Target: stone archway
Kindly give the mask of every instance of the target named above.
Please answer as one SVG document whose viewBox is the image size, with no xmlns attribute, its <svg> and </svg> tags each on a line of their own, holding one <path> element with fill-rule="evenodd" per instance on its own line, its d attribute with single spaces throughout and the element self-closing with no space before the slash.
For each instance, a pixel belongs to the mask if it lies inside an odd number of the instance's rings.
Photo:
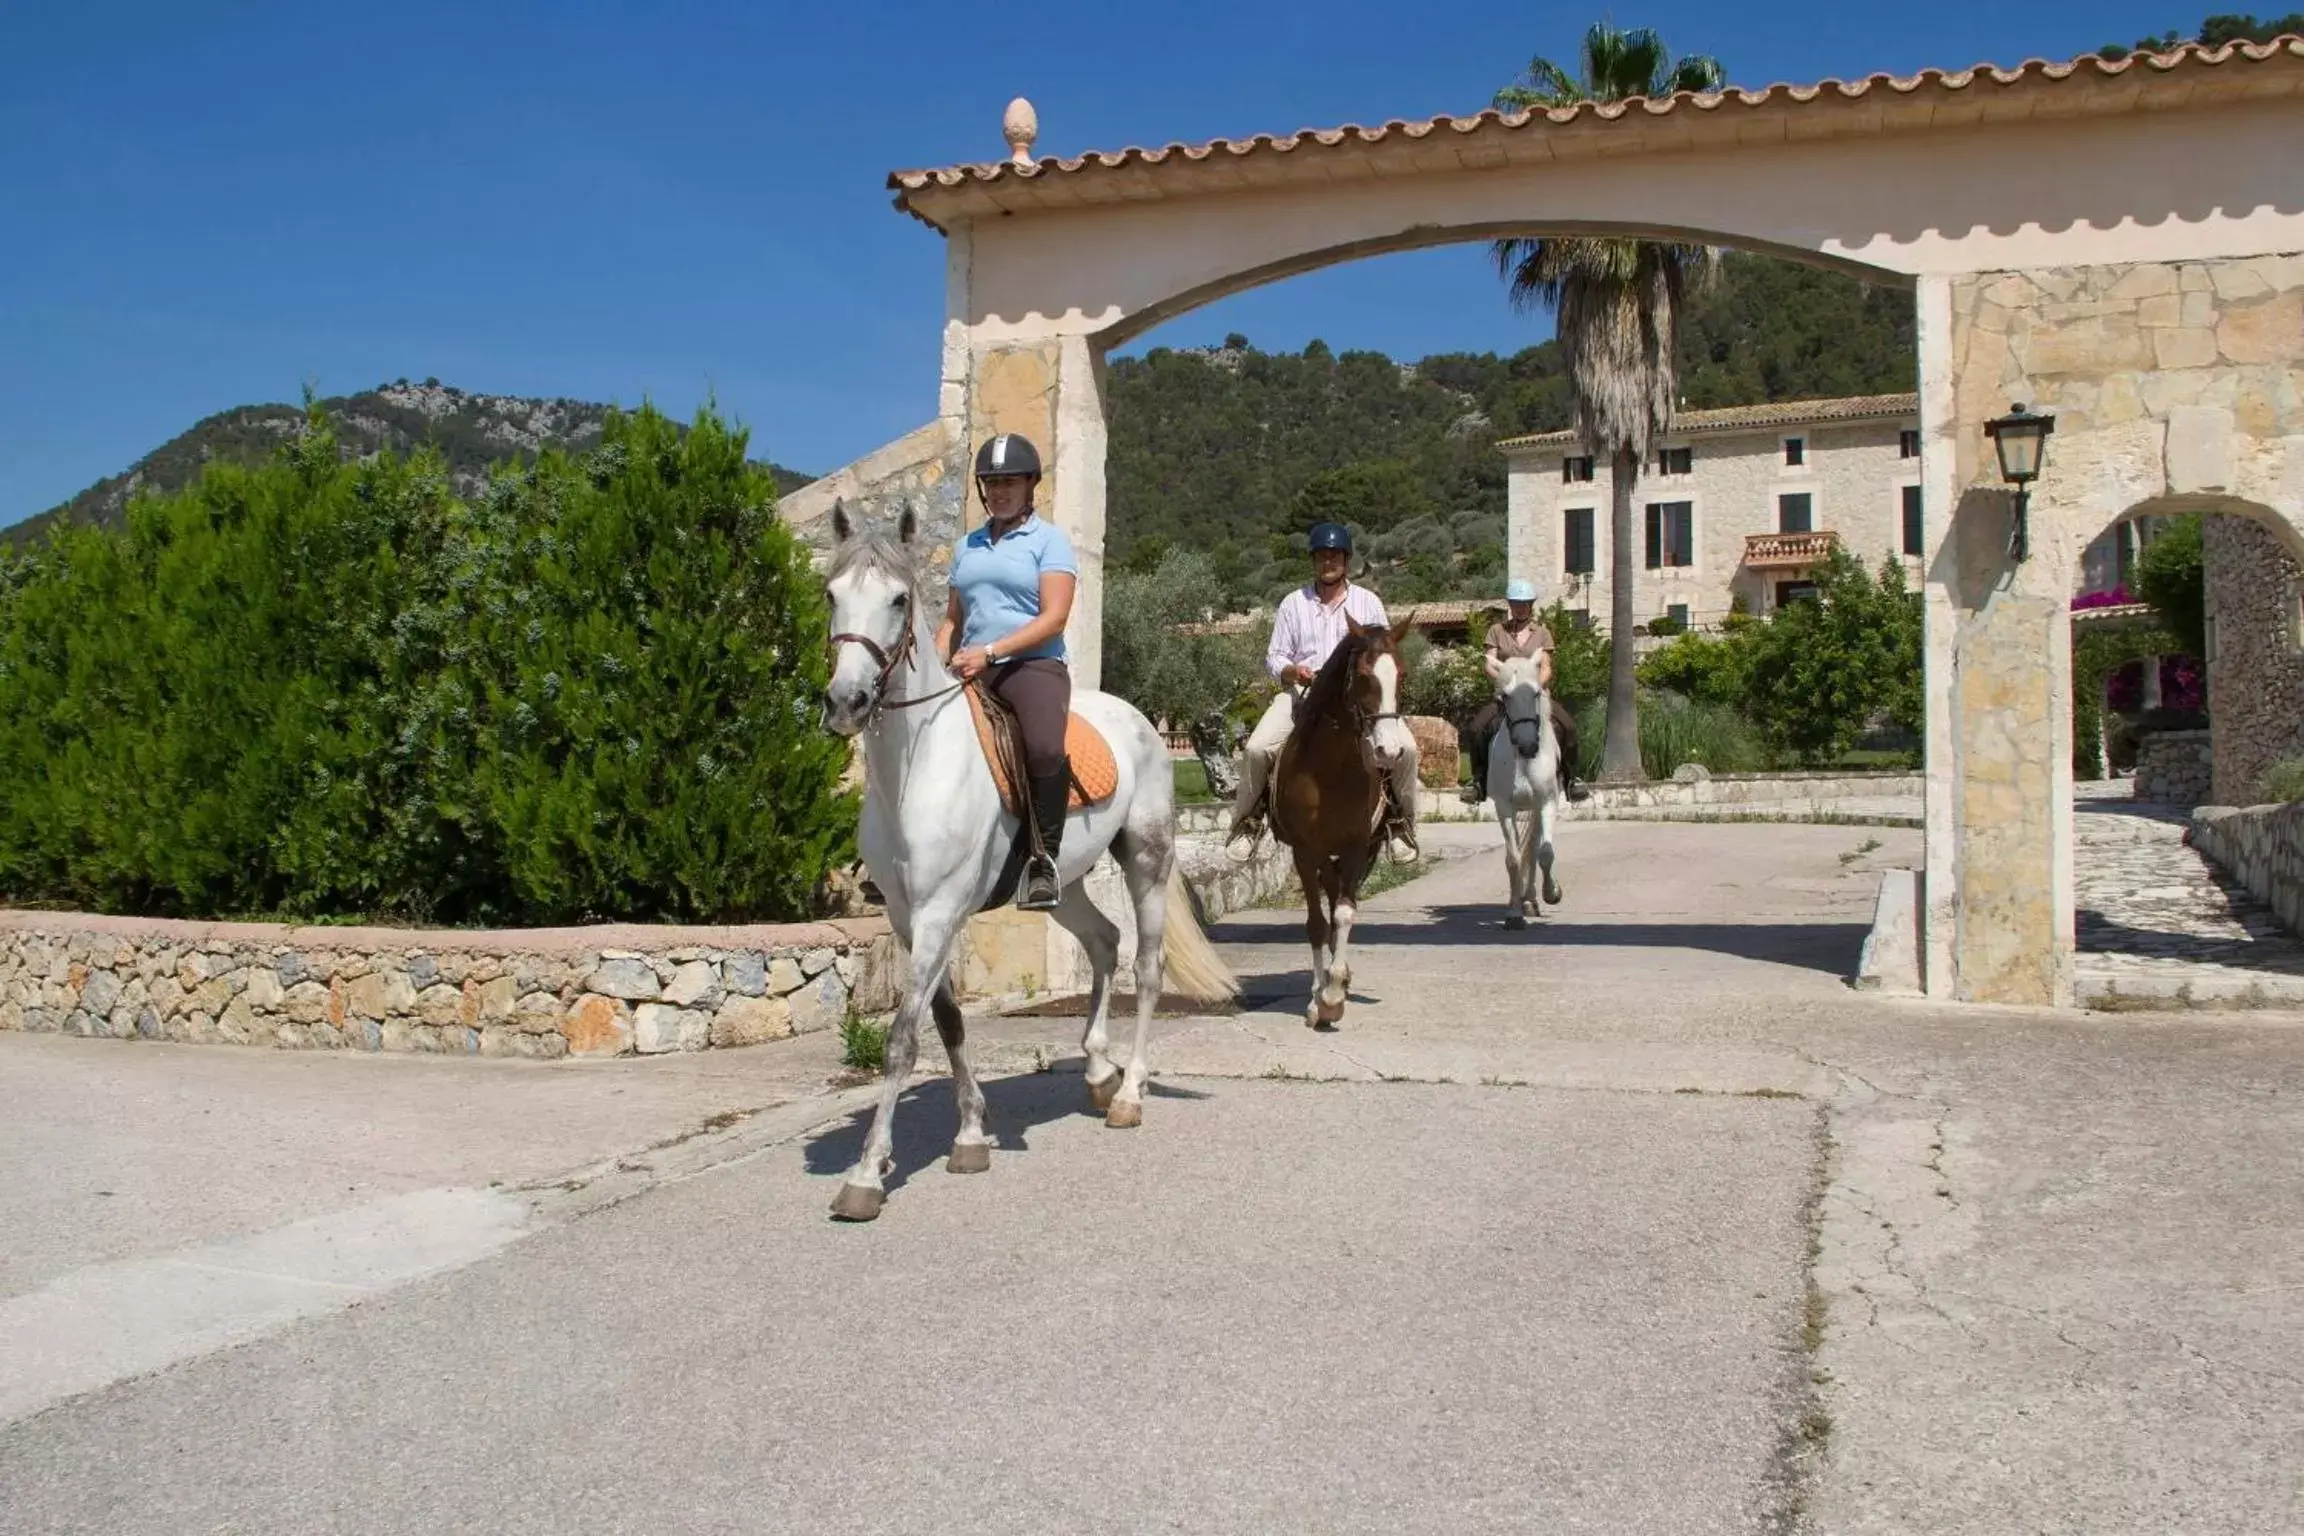
<svg viewBox="0 0 2304 1536">
<path fill-rule="evenodd" d="M 1923 395 L 1949 393 L 1951 437 L 1951 486 L 1962 486 L 1948 536 L 1930 557 L 1930 943 L 1965 995 L 2000 1001 L 2066 1004 L 2071 999 L 2073 810 L 2070 759 L 2058 737 L 2071 713 L 2070 586 L 2084 546 L 2114 516 L 2129 510 L 2237 512 L 2290 552 L 2304 552 L 2304 253 L 2189 262 L 2110 263 L 1964 276 L 1949 284 L 1952 377 L 1938 375 L 1923 352 Z M 1982 423 L 2017 400 L 2058 417 L 2045 472 L 2031 503 L 2032 559 L 2016 565 L 2005 554 L 2011 498 L 1995 484 Z"/>
<path fill-rule="evenodd" d="M 2265 773 L 2275 762 L 2304 756 L 2304 545 L 2295 522 L 2276 508 L 2234 496 L 2195 494 L 2161 497 L 2119 510 L 2098 540 L 2124 525 L 2147 525 L 2186 515 L 2199 518 L 2207 634 L 2196 647 L 2207 693 L 2221 702 L 2212 780 L 2198 803 L 2247 805 L 2257 796 Z M 2140 539 L 2133 542 L 2139 560 L 2148 544 Z"/>
<path fill-rule="evenodd" d="M 2019 1004 L 2069 1002 L 2070 776 L 2055 739 L 2070 681 L 2062 558 L 2006 561 L 2006 499 L 1982 454 L 1981 424 L 2018 398 L 2061 414 L 2050 477 L 2035 498 L 2036 548 L 2060 549 L 2082 508 L 2181 494 L 2241 494 L 2296 516 L 2299 324 L 2287 318 L 2303 292 L 2304 205 L 2304 42 L 2024 67 L 1477 117 L 1033 161 L 1022 123 L 1009 161 L 891 175 L 897 205 L 947 236 L 948 276 L 937 458 L 906 473 L 960 484 L 969 446 L 995 430 L 1020 430 L 1051 447 L 1044 503 L 1071 536 L 1084 564 L 1071 641 L 1084 680 L 1099 675 L 1104 511 L 1103 350 L 1151 325 L 1255 284 L 1360 255 L 1509 233 L 1601 232 L 1702 240 L 1911 278 L 1919 305 L 1928 589 L 1928 854 L 1923 947 L 1930 994 Z M 964 494 L 946 494 L 948 540 L 971 519 Z M 2151 397 L 2119 377 L 2160 377 Z"/>
</svg>

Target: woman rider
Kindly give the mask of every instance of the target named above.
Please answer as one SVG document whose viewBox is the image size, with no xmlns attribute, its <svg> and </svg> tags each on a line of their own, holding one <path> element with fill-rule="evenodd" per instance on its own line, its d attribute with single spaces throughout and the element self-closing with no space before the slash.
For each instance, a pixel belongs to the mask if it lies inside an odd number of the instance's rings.
<svg viewBox="0 0 2304 1536">
<path fill-rule="evenodd" d="M 1578 745 L 1577 726 L 1573 716 L 1551 692 L 1554 640 L 1547 627 L 1534 619 L 1535 586 L 1524 579 L 1510 582 L 1507 589 L 1508 620 L 1489 626 L 1485 641 L 1485 665 L 1492 679 L 1505 659 L 1537 657 L 1539 679 L 1545 687 L 1560 758 L 1559 771 L 1563 791 L 1570 800 L 1586 799 L 1586 792 L 1577 781 Z M 1467 803 L 1476 804 L 1486 798 L 1489 747 L 1500 716 L 1500 704 L 1493 698 L 1471 722 L 1473 783 L 1460 796 Z"/>
<path fill-rule="evenodd" d="M 1078 566 L 1065 534 L 1035 515 L 1033 494 L 1042 472 L 1035 445 L 1021 435 L 1002 433 L 985 442 L 975 458 L 975 476 L 987 522 L 966 537 L 952 559 L 946 616 L 935 637 L 937 651 L 963 682 L 986 678 L 985 687 L 1013 710 L 1019 722 L 1028 780 L 1027 808 L 1035 833 L 1017 905 L 1021 910 L 1048 910 L 1058 903 L 1057 859 L 1064 830 L 1069 781 L 1066 741 L 1071 685 L 1063 636 L 1073 603 Z"/>
</svg>

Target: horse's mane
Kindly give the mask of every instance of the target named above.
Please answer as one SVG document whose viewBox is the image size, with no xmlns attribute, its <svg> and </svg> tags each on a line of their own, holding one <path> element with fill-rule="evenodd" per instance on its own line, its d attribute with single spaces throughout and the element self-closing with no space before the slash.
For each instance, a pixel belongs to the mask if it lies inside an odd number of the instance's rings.
<svg viewBox="0 0 2304 1536">
<path fill-rule="evenodd" d="M 1337 711 L 1354 674 L 1358 656 L 1379 646 L 1379 637 L 1389 638 L 1381 628 L 1373 631 L 1354 624 L 1330 655 L 1308 689 L 1300 708 L 1300 717 L 1309 723 Z"/>
<path fill-rule="evenodd" d="M 917 592 L 917 570 L 909 550 L 890 537 L 884 528 L 857 528 L 838 545 L 825 574 L 826 581 L 837 580 L 853 571 L 864 570 L 879 572 L 903 584 L 908 591 Z"/>
</svg>

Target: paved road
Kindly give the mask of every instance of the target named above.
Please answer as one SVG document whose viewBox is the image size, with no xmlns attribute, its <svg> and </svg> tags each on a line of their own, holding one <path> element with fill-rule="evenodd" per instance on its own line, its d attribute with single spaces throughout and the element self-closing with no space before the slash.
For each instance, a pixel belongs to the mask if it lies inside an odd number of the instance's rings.
<svg viewBox="0 0 2304 1536">
<path fill-rule="evenodd" d="M 954 1179 L 934 1165 L 953 1118 L 942 1083 L 919 1084 L 902 1123 L 906 1178 L 875 1227 L 834 1228 L 821 1211 L 857 1140 L 853 1099 L 820 1092 L 826 1041 L 731 1055 L 756 1080 L 680 1087 L 623 1122 L 609 1108 L 703 1066 L 423 1062 L 444 1098 L 491 1090 L 492 1132 L 439 1174 L 461 1202 L 440 1216 L 378 1217 L 379 1204 L 446 1197 L 400 1186 L 330 1199 L 315 1178 L 289 1206 L 326 1230 L 288 1243 L 227 1167 L 227 1207 L 204 1212 L 196 1176 L 166 1186 L 193 1214 L 123 1221 L 95 1246 L 35 1231 L 34 1289 L 0 1301 L 0 1393 L 10 1383 L 9 1324 L 119 1266 L 164 1263 L 194 1239 L 238 1248 L 204 1273 L 291 1275 L 311 1293 L 235 1337 L 0 1427 L 0 1526 L 10 1531 L 946 1529 L 1349 1530 L 2287 1531 L 2304 1525 L 2304 1316 L 2292 1304 L 2304 1243 L 2293 1186 L 2304 1015 L 2080 1016 L 1891 1003 L 1847 990 L 1876 864 L 1916 853 L 1917 834 L 1825 827 L 1586 824 L 1563 837 L 1569 906 L 1526 935 L 1495 926 L 1501 871 L 1479 828 L 1431 830 L 1466 856 L 1370 904 L 1345 1028 L 1319 1037 L 1300 1024 L 1302 958 L 1290 913 L 1245 914 L 1220 932 L 1252 993 L 1237 1016 L 1160 1021 L 1160 1087 L 1141 1133 L 1110 1133 L 1082 1114 L 1065 1019 L 979 1021 L 1006 1141 L 988 1176 Z M 224 1084 L 282 1058 L 205 1047 L 248 1141 L 325 1160 L 344 1075 Z M 157 1177 L 150 1156 L 87 1112 L 49 1115 L 44 1165 Z M 404 1091 L 357 1138 L 363 1160 L 456 1143 L 456 1123 Z M 100 1198 L 4 1194 L 0 1213 L 48 1229 Z M 155 1046 L 49 1041 L 96 1081 Z M 57 1077 L 23 1072 L 28 1042 L 0 1039 L 13 1105 L 37 1107 Z M 103 1314 L 122 1328 L 153 1311 L 150 1291 Z M 762 1111 L 719 1129 L 697 1124 L 718 1106 Z M 561 1184 L 535 1173 L 557 1157 L 588 1171 Z"/>
<path fill-rule="evenodd" d="M 1816 1112 L 1802 1103 L 1687 1098 L 1653 1105 L 1618 1096 L 1232 1082 L 1161 1100 L 1166 1134 L 1122 1137 L 1077 1113 L 1077 1078 L 1012 1079 L 996 1109 L 1018 1141 L 986 1178 L 955 1179 L 934 1166 L 953 1116 L 935 1089 L 905 1144 L 902 1217 L 864 1230 L 828 1226 L 822 1208 L 857 1139 L 852 1125 L 539 1236 L 486 1264 L 38 1418 L 0 1443 L 0 1494 L 15 1532 L 1150 1530 L 1752 1530 L 1776 1507 L 1778 1398 L 1798 1393 L 1802 1205 Z"/>
</svg>

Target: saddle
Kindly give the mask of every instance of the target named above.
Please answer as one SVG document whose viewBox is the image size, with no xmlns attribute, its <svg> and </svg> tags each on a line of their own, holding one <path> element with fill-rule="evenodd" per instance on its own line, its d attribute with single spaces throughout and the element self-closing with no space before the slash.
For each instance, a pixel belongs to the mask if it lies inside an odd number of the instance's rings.
<svg viewBox="0 0 2304 1536">
<path fill-rule="evenodd" d="M 982 748 L 1008 814 L 1022 818 L 1025 805 L 1024 758 L 1019 724 L 1013 712 L 987 689 L 971 684 L 965 690 Z M 1068 715 L 1066 741 L 1070 772 L 1068 810 L 1077 811 L 1110 799 L 1118 789 L 1117 763 L 1107 741 L 1096 728 L 1076 712 Z"/>
</svg>

